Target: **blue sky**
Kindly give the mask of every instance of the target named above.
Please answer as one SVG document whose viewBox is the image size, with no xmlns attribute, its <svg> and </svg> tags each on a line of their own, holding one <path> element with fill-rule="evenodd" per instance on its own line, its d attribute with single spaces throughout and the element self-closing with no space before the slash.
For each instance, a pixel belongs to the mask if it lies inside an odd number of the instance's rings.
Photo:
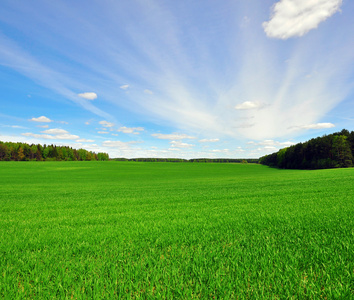
<svg viewBox="0 0 354 300">
<path fill-rule="evenodd" d="M 256 158 L 292 144 L 344 129 L 354 130 L 354 2 L 347 0 L 284 0 L 276 1 L 204 0 L 188 1 L 156 0 L 24 1 L 2 0 L 0 4 L 0 141 L 64 145 L 100 152 L 108 152 L 111 157 L 178 157 L 182 158 L 205 157 Z"/>
</svg>

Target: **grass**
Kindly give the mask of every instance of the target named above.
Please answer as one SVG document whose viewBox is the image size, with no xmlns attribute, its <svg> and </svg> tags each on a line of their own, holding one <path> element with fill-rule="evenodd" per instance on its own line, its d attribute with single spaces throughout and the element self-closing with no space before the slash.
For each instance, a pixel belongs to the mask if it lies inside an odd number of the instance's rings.
<svg viewBox="0 0 354 300">
<path fill-rule="evenodd" d="M 0 168 L 0 299 L 134 299 L 171 298 L 192 299 L 354 299 L 354 168 L 309 171 L 272 169 L 261 165 L 184 163 L 84 162 L 2 162 Z"/>
</svg>

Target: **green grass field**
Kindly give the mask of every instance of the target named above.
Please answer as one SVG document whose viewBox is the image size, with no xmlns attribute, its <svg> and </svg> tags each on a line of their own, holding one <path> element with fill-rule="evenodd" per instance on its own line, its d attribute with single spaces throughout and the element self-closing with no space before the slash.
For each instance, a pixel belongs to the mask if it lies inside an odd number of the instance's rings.
<svg viewBox="0 0 354 300">
<path fill-rule="evenodd" d="M 177 299 L 263 299 L 354 299 L 354 168 L 309 171 L 272 169 L 261 165 L 243 164 L 94 162 L 1 162 L 0 170 L 0 299 L 7 299 Z"/>
</svg>

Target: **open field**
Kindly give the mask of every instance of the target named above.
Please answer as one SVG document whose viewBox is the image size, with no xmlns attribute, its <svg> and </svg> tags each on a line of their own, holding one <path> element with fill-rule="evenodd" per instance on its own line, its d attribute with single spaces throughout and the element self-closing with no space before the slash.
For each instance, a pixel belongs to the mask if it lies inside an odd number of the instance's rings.
<svg viewBox="0 0 354 300">
<path fill-rule="evenodd" d="M 354 168 L 310 171 L 272 169 L 261 165 L 241 164 L 98 162 L 1 162 L 0 170 L 0 298 L 9 299 L 101 299 L 122 298 L 135 299 L 158 298 L 273 299 L 354 299 Z"/>
</svg>

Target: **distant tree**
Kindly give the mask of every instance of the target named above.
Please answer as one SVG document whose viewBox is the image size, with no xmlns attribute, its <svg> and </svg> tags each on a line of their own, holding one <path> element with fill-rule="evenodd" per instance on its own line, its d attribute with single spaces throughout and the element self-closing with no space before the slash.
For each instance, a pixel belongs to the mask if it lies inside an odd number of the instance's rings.
<svg viewBox="0 0 354 300">
<path fill-rule="evenodd" d="M 352 160 L 353 162 L 353 157 L 351 151 L 349 143 L 347 141 L 347 136 L 343 135 L 337 135 L 333 137 L 333 148 L 334 156 L 337 162 L 337 167 L 350 167 L 353 165 Z"/>
<path fill-rule="evenodd" d="M 21 161 L 25 160 L 25 157 L 23 148 L 20 146 L 18 149 L 17 160 Z"/>
</svg>

